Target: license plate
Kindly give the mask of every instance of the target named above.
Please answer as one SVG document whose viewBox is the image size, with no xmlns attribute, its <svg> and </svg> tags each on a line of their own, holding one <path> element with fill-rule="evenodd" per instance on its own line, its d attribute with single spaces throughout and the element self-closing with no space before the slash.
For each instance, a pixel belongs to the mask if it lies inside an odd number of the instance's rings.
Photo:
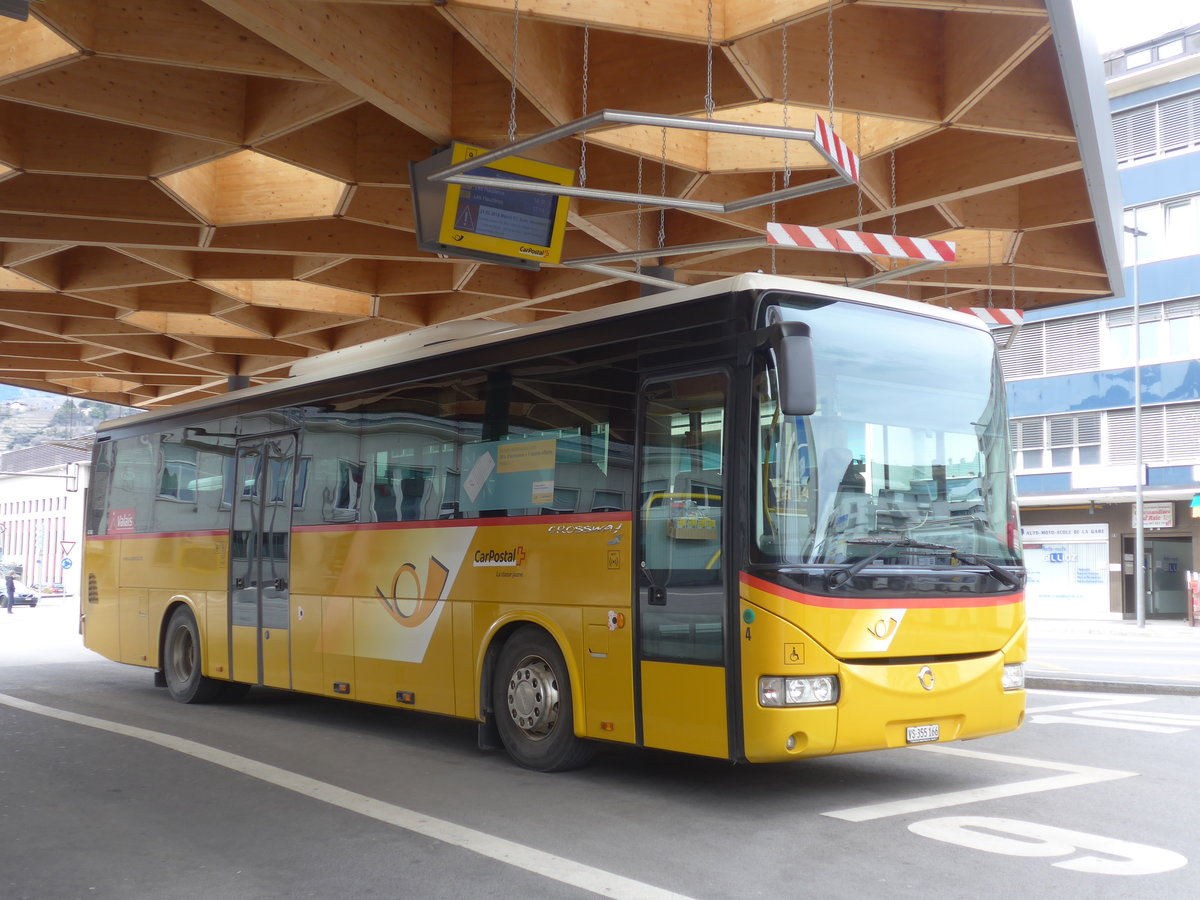
<svg viewBox="0 0 1200 900">
<path fill-rule="evenodd" d="M 908 744 L 930 742 L 935 742 L 939 740 L 939 724 L 908 726 L 906 730 L 906 739 Z"/>
</svg>

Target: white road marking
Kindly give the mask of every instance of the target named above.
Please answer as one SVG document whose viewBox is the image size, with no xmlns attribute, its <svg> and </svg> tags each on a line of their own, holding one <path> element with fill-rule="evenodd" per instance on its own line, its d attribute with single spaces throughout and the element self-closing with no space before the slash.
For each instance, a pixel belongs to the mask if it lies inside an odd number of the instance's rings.
<svg viewBox="0 0 1200 900">
<path fill-rule="evenodd" d="M 180 737 L 71 712 L 0 694 L 0 702 L 13 708 L 147 742 L 239 773 L 296 793 L 475 853 L 532 873 L 603 896 L 652 900 L 690 900 L 683 895 L 596 868 L 354 792 L 277 767 Z"/>
<path fill-rule="evenodd" d="M 977 850 L 1020 857 L 1047 858 L 1072 855 L 1080 849 L 1098 851 L 1110 858 L 1087 855 L 1053 863 L 1056 867 L 1095 874 L 1120 875 L 1149 875 L 1175 870 L 1187 864 L 1187 858 L 1176 852 L 1143 844 L 1036 823 L 993 817 L 962 816 L 922 820 L 907 826 L 912 833 Z M 1003 835 L 1015 835 L 1016 839 Z"/>
<path fill-rule="evenodd" d="M 826 812 L 823 815 L 848 821 L 859 822 L 953 806 L 1102 782 L 1135 776 L 1137 773 L 1003 755 L 939 745 L 911 748 L 916 751 L 1064 772 L 1065 774 L 1030 780 L 918 797 Z"/>
<path fill-rule="evenodd" d="M 1079 716 L 1135 722 L 1143 722 L 1167 725 L 1175 725 L 1187 727 L 1200 727 L 1200 716 L 1194 715 L 1140 710 L 1094 709 L 1078 712 Z"/>
<path fill-rule="evenodd" d="M 1138 731 L 1149 733 L 1168 734 L 1181 733 L 1187 728 L 1169 727 L 1158 725 L 1084 718 L 1077 716 L 1033 715 L 1028 719 L 1034 724 L 1065 724 L 1125 730 Z"/>
<path fill-rule="evenodd" d="M 1148 702 L 1159 699 L 1153 695 L 1143 697 L 1112 697 L 1108 699 L 1103 699 L 1059 704 L 1048 706 L 1026 707 L 1030 714 L 1037 714 L 1094 708 L 1108 706 L 1129 705 Z"/>
</svg>

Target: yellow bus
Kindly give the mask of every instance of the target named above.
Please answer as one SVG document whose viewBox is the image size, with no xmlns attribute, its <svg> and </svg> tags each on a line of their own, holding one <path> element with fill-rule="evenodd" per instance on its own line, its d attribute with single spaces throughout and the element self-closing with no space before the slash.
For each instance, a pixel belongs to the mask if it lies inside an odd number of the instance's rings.
<svg viewBox="0 0 1200 900">
<path fill-rule="evenodd" d="M 520 327 L 474 322 L 426 329 L 301 361 L 285 380 L 105 424 L 96 438 L 81 608 L 85 645 L 112 660 L 149 667 L 174 699 L 189 703 L 236 698 L 255 685 L 476 719 L 481 748 L 504 748 L 521 766 L 548 771 L 581 765 L 601 741 L 742 761 L 765 762 L 977 737 L 1016 729 L 1024 716 L 1024 580 L 1011 475 L 1003 385 L 988 329 L 958 312 L 846 288 L 751 273 Z"/>
</svg>

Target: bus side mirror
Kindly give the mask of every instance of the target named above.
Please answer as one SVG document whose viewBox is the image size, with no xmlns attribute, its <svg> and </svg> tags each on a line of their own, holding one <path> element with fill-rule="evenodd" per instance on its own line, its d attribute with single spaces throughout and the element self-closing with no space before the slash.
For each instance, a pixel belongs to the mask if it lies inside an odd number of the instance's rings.
<svg viewBox="0 0 1200 900">
<path fill-rule="evenodd" d="M 775 359 L 779 386 L 781 411 L 788 416 L 811 416 L 816 410 L 815 364 L 813 356 L 810 330 L 807 324 L 794 322 L 772 324 L 768 337 Z"/>
</svg>

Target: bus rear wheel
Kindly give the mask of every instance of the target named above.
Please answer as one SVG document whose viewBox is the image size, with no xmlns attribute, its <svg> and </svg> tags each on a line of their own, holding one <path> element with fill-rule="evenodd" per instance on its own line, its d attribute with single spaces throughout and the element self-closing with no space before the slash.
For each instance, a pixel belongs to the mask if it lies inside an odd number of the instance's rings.
<svg viewBox="0 0 1200 900">
<path fill-rule="evenodd" d="M 571 689 L 565 661 L 555 642 L 540 628 L 525 626 L 508 638 L 499 655 L 493 687 L 493 703 L 497 727 L 504 747 L 515 762 L 526 768 L 547 772 L 576 768 L 586 763 L 592 755 L 594 747 L 574 734 Z"/>
<path fill-rule="evenodd" d="M 223 691 L 224 683 L 202 676 L 201 646 L 198 626 L 192 613 L 188 607 L 180 606 L 172 614 L 169 620 L 163 644 L 162 664 L 164 679 L 171 697 L 181 703 L 203 703 L 215 701 Z"/>
</svg>

